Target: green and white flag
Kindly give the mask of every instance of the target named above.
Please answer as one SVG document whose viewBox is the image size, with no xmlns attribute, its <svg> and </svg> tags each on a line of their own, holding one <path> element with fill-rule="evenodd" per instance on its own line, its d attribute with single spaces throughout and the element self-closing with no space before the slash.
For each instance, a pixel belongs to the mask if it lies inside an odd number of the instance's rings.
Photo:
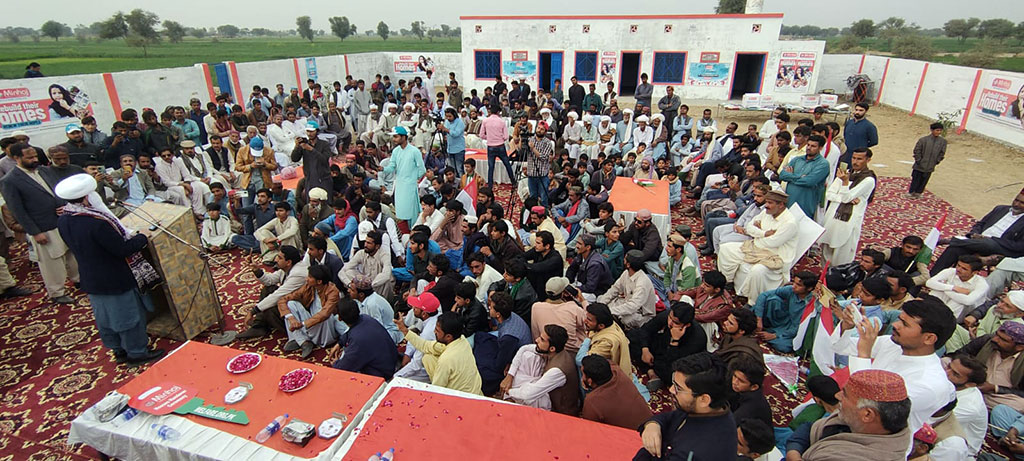
<svg viewBox="0 0 1024 461">
<path fill-rule="evenodd" d="M 924 241 L 924 248 L 918 253 L 917 261 L 927 265 L 931 263 L 932 256 L 940 238 L 941 234 L 940 230 L 943 226 L 948 214 L 948 211 L 941 216 Z"/>
</svg>

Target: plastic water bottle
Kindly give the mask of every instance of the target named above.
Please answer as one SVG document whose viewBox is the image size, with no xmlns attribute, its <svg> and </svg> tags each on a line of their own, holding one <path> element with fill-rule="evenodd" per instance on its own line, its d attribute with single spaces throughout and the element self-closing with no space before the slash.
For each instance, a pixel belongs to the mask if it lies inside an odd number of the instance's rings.
<svg viewBox="0 0 1024 461">
<path fill-rule="evenodd" d="M 151 430 L 155 431 L 156 437 L 164 441 L 169 441 L 167 442 L 178 440 L 181 436 L 180 432 L 166 425 L 158 424 L 151 424 Z"/>
<path fill-rule="evenodd" d="M 133 418 L 139 414 L 138 410 L 131 407 L 126 407 L 126 409 L 116 417 L 111 423 L 116 427 L 121 427 Z"/>
<path fill-rule="evenodd" d="M 279 416 L 272 421 L 256 435 L 256 440 L 258 443 L 262 443 L 266 441 L 275 433 L 283 427 L 289 417 L 289 414 L 283 414 L 285 415 Z"/>
<path fill-rule="evenodd" d="M 395 451 L 395 450 L 396 449 L 392 448 L 386 452 L 385 451 L 381 457 L 381 461 L 391 461 L 394 459 Z"/>
</svg>

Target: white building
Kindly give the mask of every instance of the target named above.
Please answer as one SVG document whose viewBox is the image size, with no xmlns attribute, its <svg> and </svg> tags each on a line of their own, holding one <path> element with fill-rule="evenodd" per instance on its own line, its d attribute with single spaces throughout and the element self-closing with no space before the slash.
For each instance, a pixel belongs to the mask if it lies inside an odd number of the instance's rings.
<svg viewBox="0 0 1024 461">
<path fill-rule="evenodd" d="M 483 94 L 483 88 L 493 84 L 499 72 L 507 83 L 512 78 L 524 77 L 533 90 L 551 87 L 555 79 L 561 79 L 563 91 L 570 85 L 569 80 L 574 74 L 583 86 L 596 82 L 598 94 L 603 94 L 609 81 L 615 83 L 615 90 L 623 95 L 632 95 L 644 72 L 655 87 L 655 103 L 669 84 L 682 99 L 739 99 L 746 93 L 771 94 L 779 102 L 798 102 L 800 95 L 815 93 L 825 41 L 780 41 L 783 14 L 757 12 L 752 14 L 586 16 L 461 16 L 463 84 Z M 760 11 L 758 0 L 750 0 L 747 11 Z"/>
</svg>

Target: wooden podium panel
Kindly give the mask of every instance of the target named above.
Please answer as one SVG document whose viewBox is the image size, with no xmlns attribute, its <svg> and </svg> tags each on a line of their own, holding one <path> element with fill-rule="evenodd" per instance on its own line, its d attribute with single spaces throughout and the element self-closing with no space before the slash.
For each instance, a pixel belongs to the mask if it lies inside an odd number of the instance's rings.
<svg viewBox="0 0 1024 461">
<path fill-rule="evenodd" d="M 220 325 L 223 321 L 223 313 L 211 271 L 196 250 L 184 244 L 159 228 L 150 233 L 147 257 L 163 278 L 162 282 L 150 291 L 156 309 L 147 326 L 147 331 L 152 334 L 181 341 L 190 340 L 211 326 Z M 196 247 L 201 248 L 200 240 L 190 207 L 147 201 L 120 219 L 125 226 L 136 230 L 151 229 L 154 222 Z"/>
</svg>

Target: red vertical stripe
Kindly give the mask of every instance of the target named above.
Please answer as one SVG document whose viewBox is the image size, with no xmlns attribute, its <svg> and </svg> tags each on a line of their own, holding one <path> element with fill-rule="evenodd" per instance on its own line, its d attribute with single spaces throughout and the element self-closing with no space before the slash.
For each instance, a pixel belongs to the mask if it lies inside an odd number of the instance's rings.
<svg viewBox="0 0 1024 461">
<path fill-rule="evenodd" d="M 879 88 L 874 105 L 878 105 L 880 103 L 885 85 L 885 82 L 891 59 L 887 59 L 883 72 L 883 74 Z"/>
<path fill-rule="evenodd" d="M 206 63 L 201 63 L 201 66 L 205 82 L 206 82 L 208 93 L 211 101 L 215 101 L 216 97 L 213 85 L 212 77 L 210 73 L 209 65 Z"/>
<path fill-rule="evenodd" d="M 232 82 L 235 89 L 236 94 L 235 99 L 236 102 L 244 107 L 243 99 L 245 96 L 242 91 L 239 81 L 238 73 L 235 61 L 229 61 L 228 64 L 231 74 Z"/>
<path fill-rule="evenodd" d="M 297 84 L 296 87 L 300 89 L 304 88 L 303 87 L 302 80 L 300 73 L 299 66 L 297 58 L 292 58 L 293 66 L 296 80 Z"/>
<path fill-rule="evenodd" d="M 924 65 L 919 83 L 911 110 L 909 114 L 911 116 L 915 114 L 921 92 L 922 92 L 923 86 L 927 72 L 930 64 L 926 62 Z"/>
<path fill-rule="evenodd" d="M 862 73 L 866 57 L 866 55 L 862 54 L 862 55 L 858 69 L 857 73 L 859 74 Z"/>
<path fill-rule="evenodd" d="M 113 77 L 111 73 L 103 73 L 103 79 L 112 109 L 114 113 L 115 119 L 120 120 L 122 108 Z"/>
<path fill-rule="evenodd" d="M 965 131 L 968 118 L 972 110 L 974 100 L 977 88 L 980 82 L 982 74 L 982 70 L 978 68 L 968 100 L 968 102 L 965 113 L 957 130 L 957 134 L 960 134 Z"/>
<path fill-rule="evenodd" d="M 344 56 L 345 71 L 346 75 L 349 75 L 349 68 L 347 54 Z"/>
</svg>

